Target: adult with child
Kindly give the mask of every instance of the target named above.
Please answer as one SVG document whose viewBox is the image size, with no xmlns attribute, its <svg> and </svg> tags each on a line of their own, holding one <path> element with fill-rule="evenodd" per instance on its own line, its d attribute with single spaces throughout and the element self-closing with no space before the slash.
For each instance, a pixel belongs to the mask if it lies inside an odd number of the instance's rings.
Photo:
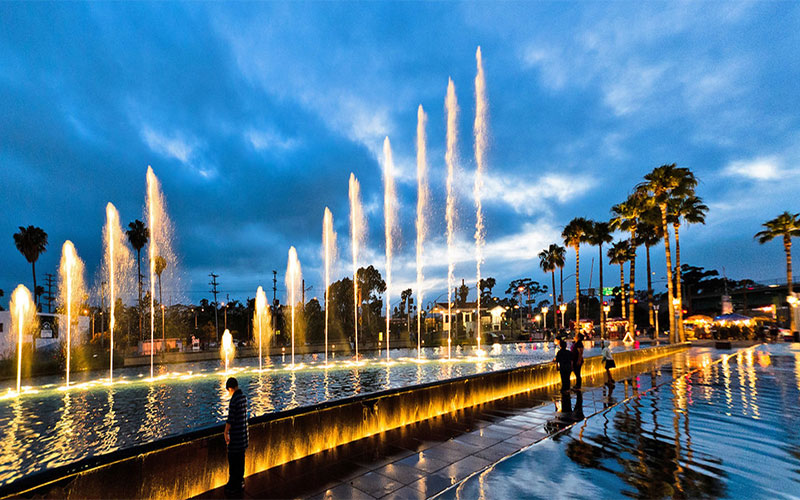
<svg viewBox="0 0 800 500">
<path fill-rule="evenodd" d="M 570 378 L 573 368 L 572 352 L 567 349 L 567 341 L 563 338 L 559 340 L 559 349 L 554 360 L 561 375 L 561 392 L 568 392 L 570 389 Z"/>
<path fill-rule="evenodd" d="M 575 373 L 576 379 L 574 390 L 577 391 L 581 390 L 582 384 L 581 370 L 584 362 L 584 348 L 583 341 L 584 337 L 582 333 L 576 333 L 572 347 L 572 362 L 573 372 Z"/>
</svg>

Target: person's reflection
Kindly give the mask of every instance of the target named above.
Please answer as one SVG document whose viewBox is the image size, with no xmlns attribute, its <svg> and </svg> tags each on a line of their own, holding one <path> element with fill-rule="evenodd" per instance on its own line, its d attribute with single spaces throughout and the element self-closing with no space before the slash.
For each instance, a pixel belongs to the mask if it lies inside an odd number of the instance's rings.
<svg viewBox="0 0 800 500">
<path fill-rule="evenodd" d="M 584 419 L 583 404 L 583 393 L 579 391 L 576 394 L 576 399 L 574 408 L 572 413 L 572 417 L 575 422 L 580 421 Z"/>
<path fill-rule="evenodd" d="M 603 406 L 605 410 L 615 405 L 617 401 L 616 400 L 613 395 L 615 387 L 615 384 L 610 384 L 603 387 Z"/>
<path fill-rule="evenodd" d="M 545 430 L 550 434 L 554 434 L 562 430 L 574 422 L 572 410 L 571 396 L 569 392 L 561 392 L 560 409 L 557 407 L 552 419 L 548 420 L 545 425 Z M 580 395 L 581 403 L 582 406 L 582 395 Z"/>
</svg>

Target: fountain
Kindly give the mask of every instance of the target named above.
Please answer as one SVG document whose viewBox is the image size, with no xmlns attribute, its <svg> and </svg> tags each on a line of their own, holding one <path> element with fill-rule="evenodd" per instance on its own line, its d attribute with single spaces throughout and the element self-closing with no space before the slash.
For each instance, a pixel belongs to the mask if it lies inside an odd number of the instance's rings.
<svg viewBox="0 0 800 500">
<path fill-rule="evenodd" d="M 386 310 L 386 356 L 387 364 L 390 360 L 390 331 L 391 309 L 390 303 L 392 279 L 392 256 L 395 219 L 395 213 L 396 197 L 394 183 L 393 162 L 390 142 L 387 136 L 384 141 L 383 149 L 384 157 L 384 206 L 385 228 L 385 248 L 386 270 L 386 290 L 385 294 Z"/>
<path fill-rule="evenodd" d="M 416 275 L 417 297 L 417 357 L 421 360 L 421 310 L 423 299 L 423 252 L 426 229 L 425 213 L 428 201 L 427 173 L 426 140 L 425 129 L 427 118 L 422 106 L 419 105 L 418 110 L 417 135 L 416 139 L 417 147 L 417 194 L 416 231 L 417 235 L 416 246 Z"/>
<path fill-rule="evenodd" d="M 352 172 L 349 179 L 350 221 L 351 243 L 353 274 L 354 310 L 354 341 L 355 359 L 357 363 L 359 358 L 358 349 L 358 311 L 359 307 L 357 274 L 358 266 L 358 258 L 361 241 L 364 241 L 366 224 L 364 219 L 363 210 L 360 197 L 360 184 Z"/>
<path fill-rule="evenodd" d="M 286 284 L 288 292 L 288 302 L 291 309 L 291 368 L 295 370 L 295 337 L 296 315 L 296 300 L 303 294 L 298 292 L 298 287 L 302 287 L 302 273 L 300 264 L 295 247 L 293 245 L 289 250 L 286 277 Z"/>
<path fill-rule="evenodd" d="M 160 293 L 162 272 L 166 269 L 174 277 L 176 260 L 172 248 L 172 231 L 171 222 L 166 211 L 166 203 L 161 188 L 160 183 L 154 173 L 152 167 L 148 166 L 146 178 L 147 182 L 146 209 L 149 228 L 149 243 L 148 247 L 150 290 L 150 377 L 153 377 L 154 342 L 156 277 L 158 277 L 159 285 L 159 301 L 162 307 L 162 337 L 164 336 L 163 327 L 163 300 Z M 166 348 L 162 341 L 162 349 Z"/>
<path fill-rule="evenodd" d="M 325 353 L 324 358 L 326 367 L 328 363 L 328 340 L 329 318 L 329 291 L 331 267 L 336 255 L 336 235 L 333 225 L 333 217 L 331 211 L 326 207 L 324 211 L 323 224 L 324 281 L 325 291 L 325 325 L 324 329 L 325 345 Z"/>
<path fill-rule="evenodd" d="M 11 327 L 12 333 L 17 331 L 17 369 L 16 392 L 19 396 L 21 392 L 22 356 L 23 340 L 25 333 L 33 332 L 38 321 L 32 297 L 30 292 L 25 286 L 20 284 L 16 288 L 12 293 L 9 306 L 12 318 Z M 31 340 L 36 342 L 32 335 Z"/>
<path fill-rule="evenodd" d="M 475 245 L 476 261 L 477 304 L 477 319 L 476 323 L 477 353 L 481 354 L 481 319 L 480 315 L 481 301 L 481 291 L 480 287 L 481 277 L 481 265 L 483 261 L 483 252 L 485 229 L 484 224 L 481 193 L 483 186 L 483 175 L 485 167 L 485 155 L 488 144 L 487 115 L 487 102 L 481 50 L 479 46 L 476 52 L 477 72 L 475 79 L 475 92 L 476 104 L 474 128 L 474 144 L 476 167 L 473 193 L 476 207 Z"/>
<path fill-rule="evenodd" d="M 104 257 L 104 270 L 106 274 L 110 306 L 109 311 L 109 335 L 110 339 L 109 362 L 109 382 L 113 382 L 114 358 L 114 332 L 116 321 L 115 311 L 117 298 L 121 297 L 122 292 L 127 292 L 130 285 L 131 272 L 133 268 L 133 260 L 131 251 L 125 243 L 125 235 L 121 226 L 118 212 L 112 203 L 108 203 L 106 207 L 106 224 L 103 231 L 105 248 Z"/>
<path fill-rule="evenodd" d="M 78 256 L 72 242 L 68 240 L 63 244 L 59 272 L 59 301 L 62 312 L 66 317 L 66 380 L 65 387 L 69 387 L 72 327 L 74 317 L 76 322 L 86 289 L 84 279 L 84 263 Z"/>
<path fill-rule="evenodd" d="M 456 164 L 457 130 L 457 119 L 458 107 L 453 80 L 449 78 L 445 105 L 446 109 L 446 152 L 445 159 L 447 167 L 447 176 L 446 187 L 447 191 L 446 206 L 447 240 L 448 275 L 448 335 L 447 358 L 451 358 L 452 329 L 453 325 L 451 310 L 453 292 L 455 284 L 454 270 L 455 224 L 456 209 L 455 204 L 454 179 Z"/>
<path fill-rule="evenodd" d="M 228 329 L 225 329 L 222 336 L 221 349 L 221 354 L 224 360 L 225 366 L 225 373 L 229 373 L 229 362 L 233 359 L 235 352 L 235 347 L 233 343 L 232 335 Z"/>
<path fill-rule="evenodd" d="M 267 299 L 263 288 L 259 286 L 256 293 L 254 319 L 254 328 L 256 328 L 258 333 L 258 368 L 260 372 L 262 369 L 262 349 L 264 332 L 265 334 L 266 331 L 268 339 L 271 335 L 271 321 L 270 312 L 267 303 Z"/>
</svg>

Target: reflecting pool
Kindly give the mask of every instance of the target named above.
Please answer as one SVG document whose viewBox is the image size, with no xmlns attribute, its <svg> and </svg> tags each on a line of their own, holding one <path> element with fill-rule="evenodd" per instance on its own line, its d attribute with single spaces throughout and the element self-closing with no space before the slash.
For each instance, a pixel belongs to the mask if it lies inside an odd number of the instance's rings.
<svg viewBox="0 0 800 500">
<path fill-rule="evenodd" d="M 552 344 L 521 343 L 489 346 L 485 354 L 478 357 L 473 349 L 453 348 L 453 360 L 441 359 L 447 355 L 438 348 L 424 348 L 422 360 L 418 360 L 416 348 L 391 350 L 392 362 L 386 363 L 379 353 L 367 353 L 366 359 L 356 364 L 348 357 L 335 356 L 324 367 L 321 355 L 298 356 L 293 371 L 289 357 L 274 356 L 258 371 L 258 358 L 237 359 L 228 373 L 215 361 L 157 366 L 154 378 L 149 379 L 149 366 L 115 370 L 113 386 L 108 384 L 106 372 L 76 374 L 73 386 L 66 390 L 60 377 L 43 378 L 25 382 L 26 387 L 20 397 L 8 392 L 15 381 L 8 381 L 0 390 L 0 428 L 4 429 L 0 442 L 0 486 L 41 470 L 71 463 L 86 457 L 102 454 L 221 423 L 227 414 L 228 396 L 223 385 L 228 376 L 235 375 L 249 399 L 250 416 L 254 416 L 387 389 L 409 386 L 472 374 L 551 361 L 554 355 Z M 587 356 L 600 354 L 596 348 L 587 348 Z M 614 350 L 627 349 L 619 344 Z"/>
<path fill-rule="evenodd" d="M 625 384 L 619 384 L 608 397 L 608 408 L 561 433 L 501 462 L 445 493 L 445 498 L 661 498 L 799 498 L 800 489 L 800 345 L 777 344 L 741 351 L 716 363 L 708 362 L 698 371 L 686 376 L 679 362 L 663 368 L 657 373 L 637 377 Z M 573 396 L 562 404 L 575 404 L 577 398 Z M 561 408 L 574 413 L 581 408 Z"/>
</svg>

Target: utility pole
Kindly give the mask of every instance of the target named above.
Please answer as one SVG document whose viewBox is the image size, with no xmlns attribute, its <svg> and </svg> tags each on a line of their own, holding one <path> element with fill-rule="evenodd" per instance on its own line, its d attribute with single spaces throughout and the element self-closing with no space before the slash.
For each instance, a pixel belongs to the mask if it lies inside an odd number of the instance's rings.
<svg viewBox="0 0 800 500">
<path fill-rule="evenodd" d="M 277 271 L 273 269 L 273 305 L 277 305 L 277 300 L 276 296 L 277 290 Z"/>
<path fill-rule="evenodd" d="M 52 292 L 52 288 L 55 283 L 55 278 L 54 274 L 50 273 L 46 273 L 47 294 L 44 297 L 47 303 L 48 313 L 52 313 L 52 303 L 54 298 Z"/>
<path fill-rule="evenodd" d="M 215 280 L 220 276 L 212 272 L 209 275 L 213 280 L 209 283 L 212 287 L 211 293 L 213 294 L 214 298 L 215 323 L 215 327 L 216 339 L 219 343 L 218 318 L 218 309 L 217 296 L 218 292 L 217 287 L 219 283 Z"/>
</svg>

